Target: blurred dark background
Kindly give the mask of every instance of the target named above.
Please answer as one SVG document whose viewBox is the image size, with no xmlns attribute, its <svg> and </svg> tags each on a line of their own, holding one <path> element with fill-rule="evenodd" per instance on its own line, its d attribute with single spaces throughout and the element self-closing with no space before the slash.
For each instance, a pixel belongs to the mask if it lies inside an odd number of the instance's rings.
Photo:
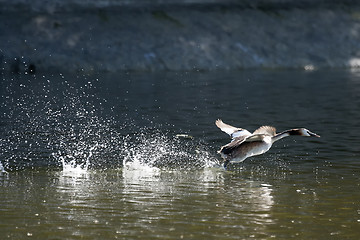
<svg viewBox="0 0 360 240">
<path fill-rule="evenodd" d="M 299 69 L 312 70 L 322 68 L 356 68 L 360 66 L 360 1 L 350 0 L 341 1 L 331 0 L 185 0 L 181 1 L 159 0 L 155 1 L 145 0 L 132 1 L 128 0 L 90 0 L 86 1 L 74 0 L 37 0 L 33 1 L 19 0 L 10 1 L 0 0 L 0 72 L 31 73 L 49 71 L 94 72 L 141 71 L 188 71 L 233 70 L 254 68 L 277 69 Z"/>
</svg>

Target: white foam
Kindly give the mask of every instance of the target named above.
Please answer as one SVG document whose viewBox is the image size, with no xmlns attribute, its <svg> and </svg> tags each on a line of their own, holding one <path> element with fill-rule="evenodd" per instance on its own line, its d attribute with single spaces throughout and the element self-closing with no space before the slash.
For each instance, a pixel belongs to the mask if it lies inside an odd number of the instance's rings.
<svg viewBox="0 0 360 240">
<path fill-rule="evenodd" d="M 87 173 L 87 168 L 83 168 L 81 165 L 77 165 L 75 166 L 71 164 L 64 164 L 63 167 L 62 172 L 63 174 L 68 176 L 72 176 L 76 177 L 81 176 Z"/>
<path fill-rule="evenodd" d="M 6 173 L 6 172 L 0 160 L 0 173 Z"/>
<path fill-rule="evenodd" d="M 164 168 L 194 168 L 198 169 L 215 167 L 217 163 L 217 159 L 196 140 L 182 139 L 175 136 L 173 137 L 168 137 L 161 133 L 157 133 L 155 134 L 137 134 L 132 137 L 130 135 L 123 144 L 123 148 L 122 151 L 124 155 L 123 160 L 123 165 L 126 166 L 131 163 L 131 166 L 144 167 L 144 166 Z"/>
</svg>

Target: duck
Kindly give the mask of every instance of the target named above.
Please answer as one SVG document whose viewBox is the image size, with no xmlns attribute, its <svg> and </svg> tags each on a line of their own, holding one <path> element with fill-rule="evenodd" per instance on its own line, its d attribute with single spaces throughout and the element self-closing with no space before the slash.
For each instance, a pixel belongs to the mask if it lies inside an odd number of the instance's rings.
<svg viewBox="0 0 360 240">
<path fill-rule="evenodd" d="M 321 137 L 305 128 L 298 128 L 286 130 L 280 133 L 276 133 L 276 128 L 271 126 L 262 126 L 257 129 L 252 133 L 245 129 L 232 126 L 223 122 L 221 119 L 215 121 L 216 126 L 221 130 L 231 136 L 231 142 L 221 147 L 221 148 L 218 152 L 224 160 L 223 166 L 226 170 L 228 164 L 231 162 L 242 162 L 246 159 L 253 156 L 260 155 L 266 152 L 271 148 L 273 143 L 285 137 L 292 136 Z"/>
</svg>

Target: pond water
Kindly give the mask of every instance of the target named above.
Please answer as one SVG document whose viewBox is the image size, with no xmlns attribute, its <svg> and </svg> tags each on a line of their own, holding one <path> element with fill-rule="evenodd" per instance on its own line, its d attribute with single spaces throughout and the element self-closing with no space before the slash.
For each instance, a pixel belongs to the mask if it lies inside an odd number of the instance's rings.
<svg viewBox="0 0 360 240">
<path fill-rule="evenodd" d="M 360 130 L 360 72 L 344 70 L 320 71 L 280 71 L 252 70 L 230 72 L 84 74 L 48 73 L 33 75 L 2 75 L 0 90 L 0 234 L 3 239 L 218 239 L 262 239 L 295 237 L 301 239 L 360 239 L 360 150 L 358 134 Z M 278 142 L 266 154 L 250 158 L 240 164 L 230 164 L 227 172 L 219 166 L 221 159 L 216 150 L 230 141 L 229 137 L 218 129 L 214 123 L 219 117 L 229 124 L 252 131 L 262 125 L 274 125 L 279 131 L 299 127 L 305 127 L 318 134 L 321 138 L 288 137 Z"/>
</svg>

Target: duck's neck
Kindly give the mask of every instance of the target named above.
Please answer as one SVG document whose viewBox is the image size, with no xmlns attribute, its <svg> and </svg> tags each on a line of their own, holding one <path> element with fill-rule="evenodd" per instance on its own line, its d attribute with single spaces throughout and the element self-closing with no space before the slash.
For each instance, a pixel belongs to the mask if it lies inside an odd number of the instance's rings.
<svg viewBox="0 0 360 240">
<path fill-rule="evenodd" d="M 283 132 L 275 135 L 275 136 L 272 137 L 272 141 L 273 143 L 285 137 L 292 135 L 291 132 L 291 130 L 287 130 Z"/>
<path fill-rule="evenodd" d="M 278 141 L 279 140 L 285 137 L 292 135 L 301 135 L 301 134 L 298 129 L 290 129 L 292 130 L 287 130 L 272 137 L 272 142 Z"/>
</svg>

